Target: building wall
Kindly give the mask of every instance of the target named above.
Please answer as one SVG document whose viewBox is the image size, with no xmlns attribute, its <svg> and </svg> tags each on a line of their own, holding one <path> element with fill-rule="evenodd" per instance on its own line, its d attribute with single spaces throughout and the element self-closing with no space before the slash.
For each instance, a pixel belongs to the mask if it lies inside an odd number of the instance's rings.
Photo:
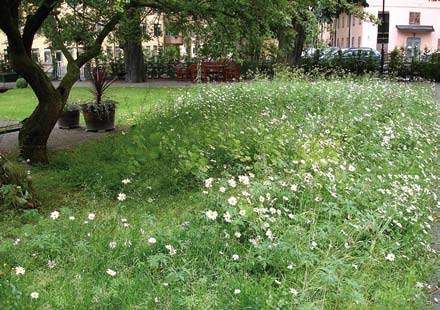
<svg viewBox="0 0 440 310">
<path fill-rule="evenodd" d="M 427 48 L 432 51 L 440 48 L 440 1 L 428 0 L 410 0 L 406 1 L 398 0 L 385 0 L 385 12 L 389 12 L 390 16 L 389 31 L 389 43 L 385 45 L 385 52 L 389 52 L 395 48 L 406 47 L 407 43 L 408 37 L 419 37 L 421 40 L 421 49 Z M 350 37 L 350 46 L 354 37 L 354 47 L 358 47 L 358 41 L 360 36 L 361 47 L 369 47 L 379 49 L 381 44 L 377 45 L 378 26 L 372 22 L 362 21 L 360 26 L 357 17 L 355 24 L 350 27 L 351 36 Z M 419 33 L 404 32 L 397 29 L 395 25 L 409 25 L 409 12 L 420 12 L 420 25 L 428 25 L 433 26 L 435 32 Z M 348 14 L 343 13 L 335 20 L 336 40 L 332 45 L 342 47 L 348 47 L 347 40 L 349 29 L 347 25 Z M 376 17 L 382 12 L 383 0 L 368 0 L 369 7 L 365 8 L 366 12 Z M 337 26 L 339 19 L 339 29 Z"/>
<path fill-rule="evenodd" d="M 363 26 L 364 22 L 359 18 L 355 16 L 347 15 L 346 13 L 342 13 L 335 21 L 334 27 L 336 32 L 336 46 L 343 48 L 354 47 L 361 47 L 365 46 L 363 35 Z"/>
</svg>

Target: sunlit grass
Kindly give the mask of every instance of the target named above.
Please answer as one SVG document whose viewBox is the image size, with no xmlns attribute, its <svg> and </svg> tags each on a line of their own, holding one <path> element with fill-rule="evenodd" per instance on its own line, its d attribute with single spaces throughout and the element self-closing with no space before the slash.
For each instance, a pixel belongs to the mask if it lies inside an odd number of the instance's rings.
<svg viewBox="0 0 440 310">
<path fill-rule="evenodd" d="M 170 88 L 113 87 L 108 89 L 106 98 L 113 100 L 119 103 L 118 108 L 117 120 L 118 124 L 131 124 L 137 115 L 148 112 L 152 105 L 162 102 L 169 102 L 179 94 L 188 91 L 192 89 Z M 21 89 L 14 88 L 0 95 L 0 120 L 11 120 L 20 121 L 29 116 L 35 108 L 38 102 L 36 97 L 31 88 Z M 69 102 L 85 102 L 93 100 L 93 96 L 86 87 L 76 87 L 71 90 Z"/>
</svg>

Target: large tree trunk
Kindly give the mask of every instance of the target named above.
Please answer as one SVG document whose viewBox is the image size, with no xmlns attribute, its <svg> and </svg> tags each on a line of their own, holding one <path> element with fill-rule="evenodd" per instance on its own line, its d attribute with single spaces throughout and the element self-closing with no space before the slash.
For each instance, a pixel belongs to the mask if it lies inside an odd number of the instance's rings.
<svg viewBox="0 0 440 310">
<path fill-rule="evenodd" d="M 58 116 L 64 105 L 63 98 L 59 90 L 55 89 L 49 78 L 39 66 L 33 62 L 31 58 L 21 49 L 19 43 L 17 47 L 11 41 L 9 47 L 11 51 L 10 56 L 12 66 L 16 72 L 23 76 L 30 84 L 38 100 L 38 105 L 30 117 L 24 120 L 22 128 L 19 133 L 19 143 L 21 154 L 25 159 L 29 159 L 32 162 L 37 162 L 48 163 L 46 148 L 47 140 L 57 120 Z"/>
<path fill-rule="evenodd" d="M 69 64 L 67 72 L 57 89 L 55 89 L 50 79 L 40 67 L 26 54 L 22 54 L 15 50 L 15 53 L 11 53 L 11 62 L 14 69 L 28 81 L 37 97 L 38 101 L 38 105 L 30 116 L 23 121 L 23 126 L 19 133 L 19 143 L 21 156 L 33 162 L 48 163 L 47 150 L 47 140 L 57 121 L 58 117 L 67 101 L 68 96 L 73 85 L 77 80 L 79 76 L 79 68 L 74 64 Z M 13 44 L 9 47 L 13 50 Z"/>
<path fill-rule="evenodd" d="M 60 111 L 62 110 L 63 104 L 61 97 L 55 90 L 51 95 L 44 99 L 40 100 L 37 107 L 29 118 L 28 118 L 23 122 L 23 126 L 19 133 L 19 143 L 21 155 L 24 159 L 29 159 L 33 162 L 48 163 L 47 150 L 47 143 L 49 136 L 57 121 Z"/>
<path fill-rule="evenodd" d="M 298 21 L 293 20 L 293 27 L 296 33 L 295 40 L 295 44 L 292 53 L 289 53 L 288 57 L 288 61 L 291 66 L 295 67 L 300 65 L 301 60 L 301 56 L 306 38 L 306 35 L 305 30 L 302 24 Z"/>
<path fill-rule="evenodd" d="M 139 83 L 144 82 L 145 78 L 144 69 L 144 62 L 142 46 L 141 42 L 142 38 L 142 30 L 140 26 L 141 20 L 141 11 L 137 8 L 131 8 L 126 11 L 124 25 L 125 23 L 124 32 L 124 54 L 126 74 L 125 79 L 126 82 L 135 83 Z"/>
</svg>

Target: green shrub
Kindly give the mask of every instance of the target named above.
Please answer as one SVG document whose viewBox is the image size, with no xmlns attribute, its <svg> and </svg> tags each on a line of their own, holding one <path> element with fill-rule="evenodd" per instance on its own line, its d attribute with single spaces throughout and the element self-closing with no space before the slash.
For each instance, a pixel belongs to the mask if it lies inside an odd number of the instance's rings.
<svg viewBox="0 0 440 310">
<path fill-rule="evenodd" d="M 24 78 L 20 78 L 18 79 L 17 79 L 16 83 L 16 87 L 19 88 L 26 88 L 28 87 L 28 83 Z"/>
</svg>

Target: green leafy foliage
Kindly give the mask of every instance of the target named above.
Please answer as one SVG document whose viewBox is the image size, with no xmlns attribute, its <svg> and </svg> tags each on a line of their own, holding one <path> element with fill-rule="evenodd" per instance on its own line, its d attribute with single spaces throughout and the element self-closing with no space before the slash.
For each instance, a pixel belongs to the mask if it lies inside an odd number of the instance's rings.
<svg viewBox="0 0 440 310">
<path fill-rule="evenodd" d="M 16 87 L 19 88 L 27 88 L 28 86 L 28 85 L 27 81 L 23 78 L 18 78 L 20 79 L 17 79 L 16 83 Z"/>
</svg>

